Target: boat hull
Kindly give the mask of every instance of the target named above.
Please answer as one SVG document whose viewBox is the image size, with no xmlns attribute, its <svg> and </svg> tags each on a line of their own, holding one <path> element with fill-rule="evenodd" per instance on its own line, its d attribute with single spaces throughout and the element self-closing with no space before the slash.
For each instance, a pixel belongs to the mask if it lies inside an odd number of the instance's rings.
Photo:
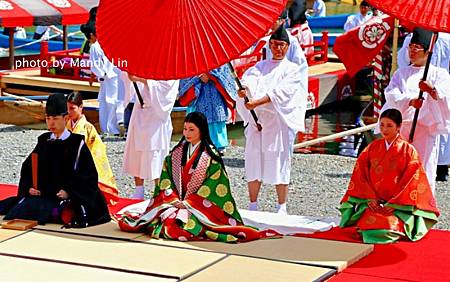
<svg viewBox="0 0 450 282">
<path fill-rule="evenodd" d="M 63 43 L 62 41 L 54 40 L 49 40 L 48 43 L 48 50 L 51 51 L 56 51 L 63 50 Z M 33 44 L 27 46 L 21 47 L 21 50 L 26 50 L 39 52 L 41 49 L 41 42 Z M 0 47 L 5 48 L 9 48 L 9 36 L 2 34 L 0 34 Z M 76 40 L 74 41 L 69 41 L 68 44 L 68 49 L 79 49 L 83 43 L 83 40 Z M 15 38 L 14 41 L 14 46 L 20 46 L 24 44 L 27 44 L 37 40 L 31 39 L 21 39 Z"/>
</svg>

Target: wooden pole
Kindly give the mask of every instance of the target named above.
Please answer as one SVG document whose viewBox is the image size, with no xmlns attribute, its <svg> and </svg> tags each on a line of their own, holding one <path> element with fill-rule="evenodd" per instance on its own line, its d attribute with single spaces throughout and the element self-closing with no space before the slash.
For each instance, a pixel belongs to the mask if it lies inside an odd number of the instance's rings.
<svg viewBox="0 0 450 282">
<path fill-rule="evenodd" d="M 341 132 L 327 136 L 322 137 L 300 143 L 294 145 L 294 150 L 297 149 L 317 144 L 318 143 L 330 141 L 339 138 L 350 135 L 352 135 L 367 131 L 375 128 L 376 127 L 376 123 L 361 127 Z"/>
<path fill-rule="evenodd" d="M 397 62 L 398 52 L 398 48 L 399 28 L 399 20 L 395 18 L 394 23 L 393 39 L 392 50 L 392 59 L 391 78 L 393 74 L 397 69 L 398 65 Z"/>
<path fill-rule="evenodd" d="M 68 27 L 67 25 L 63 25 L 63 48 L 64 50 L 68 50 Z"/>
<path fill-rule="evenodd" d="M 15 28 L 14 27 L 10 27 L 9 30 L 9 65 L 8 63 L 9 69 L 13 70 L 15 66 L 14 65 L 15 57 L 14 38 L 14 32 Z"/>
</svg>

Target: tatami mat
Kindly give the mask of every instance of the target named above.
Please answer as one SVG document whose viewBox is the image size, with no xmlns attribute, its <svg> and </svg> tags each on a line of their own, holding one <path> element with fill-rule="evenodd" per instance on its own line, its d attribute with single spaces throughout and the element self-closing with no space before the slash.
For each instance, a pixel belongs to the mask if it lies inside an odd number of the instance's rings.
<svg viewBox="0 0 450 282">
<path fill-rule="evenodd" d="M 103 237 L 107 238 L 122 239 L 131 239 L 136 238 L 143 235 L 142 233 L 121 232 L 116 222 L 111 222 L 103 224 L 85 228 L 61 228 L 61 225 L 57 224 L 53 224 L 39 225 L 33 229 L 58 232 L 71 234 L 88 235 Z"/>
<path fill-rule="evenodd" d="M 135 239 L 139 241 L 157 245 L 163 245 L 198 250 L 202 250 L 214 252 L 275 260 L 293 262 L 312 265 L 330 267 L 341 271 L 358 260 L 366 256 L 373 251 L 373 245 L 342 242 L 336 241 L 305 238 L 286 236 L 280 239 L 275 239 L 259 240 L 246 243 L 234 244 L 226 244 L 218 242 L 208 242 L 204 241 L 198 242 L 184 242 L 152 239 L 146 235 Z"/>
<path fill-rule="evenodd" d="M 204 268 L 224 258 L 225 254 L 209 253 L 177 248 L 170 248 L 162 246 L 146 244 L 139 244 L 135 242 L 128 242 L 67 234 L 34 230 L 15 238 L 0 243 L 0 254 L 11 254 L 56 261 L 70 262 L 87 265 L 111 268 L 117 270 L 126 270 L 136 272 L 143 274 L 151 274 L 164 276 L 167 278 L 183 278 Z"/>
<path fill-rule="evenodd" d="M 185 280 L 190 282 L 199 281 L 214 281 L 218 282 L 237 281 L 241 282 L 268 281 L 281 281 L 285 282 L 292 281 L 322 281 L 335 273 L 335 269 L 323 268 L 290 263 L 286 263 L 238 256 L 229 256 L 223 260 L 196 274 Z"/>
<path fill-rule="evenodd" d="M 156 282 L 177 281 L 174 279 L 168 279 L 145 275 L 136 274 L 110 270 L 57 263 L 28 259 L 17 258 L 6 256 L 0 256 L 0 269 L 9 271 L 2 271 L 2 281 L 22 281 L 45 282 L 81 282 L 98 282 L 102 281 L 115 282 Z"/>
<path fill-rule="evenodd" d="M 21 231 L 6 229 L 2 229 L 0 226 L 0 242 L 7 240 L 20 235 L 26 232 L 27 231 Z"/>
</svg>

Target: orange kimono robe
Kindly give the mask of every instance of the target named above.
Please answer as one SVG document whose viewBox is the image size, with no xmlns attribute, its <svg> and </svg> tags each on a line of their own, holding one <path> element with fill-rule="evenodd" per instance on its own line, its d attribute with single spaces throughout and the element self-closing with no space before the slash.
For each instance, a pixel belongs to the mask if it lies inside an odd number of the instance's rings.
<svg viewBox="0 0 450 282">
<path fill-rule="evenodd" d="M 398 136 L 388 150 L 384 139 L 375 140 L 363 151 L 357 161 L 346 193 L 341 201 L 340 211 L 342 215 L 340 225 L 342 227 L 355 225 L 366 243 L 389 243 L 405 237 L 413 241 L 421 239 L 436 222 L 439 214 L 433 194 L 417 152 L 413 146 Z M 369 206 L 369 201 L 378 201 L 380 208 L 388 207 L 390 211 L 381 210 L 374 211 Z"/>
</svg>

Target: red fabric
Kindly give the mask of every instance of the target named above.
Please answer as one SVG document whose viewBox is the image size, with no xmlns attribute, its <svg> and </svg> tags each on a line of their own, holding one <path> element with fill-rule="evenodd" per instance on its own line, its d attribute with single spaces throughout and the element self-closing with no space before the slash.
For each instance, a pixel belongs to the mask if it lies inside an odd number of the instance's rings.
<svg viewBox="0 0 450 282">
<path fill-rule="evenodd" d="M 18 187 L 16 184 L 2 184 L 4 183 L 0 184 L 0 201 L 9 197 L 15 196 L 17 195 Z"/>
<path fill-rule="evenodd" d="M 1 4 L 4 5 L 3 9 L 0 9 L 0 25 L 4 27 L 29 26 L 33 26 L 33 16 L 24 9 L 13 2 L 8 0 L 6 0 Z"/>
<path fill-rule="evenodd" d="M 360 69 L 370 63 L 377 54 L 379 53 L 393 29 L 393 18 L 392 18 L 385 15 L 380 18 L 375 18 L 360 26 L 354 28 L 342 35 L 336 38 L 335 44 L 332 51 L 337 55 L 344 64 L 350 76 L 354 76 Z"/>
<path fill-rule="evenodd" d="M 112 215 L 116 214 L 119 211 L 123 208 L 132 204 L 134 204 L 143 201 L 138 199 L 118 198 L 118 200 L 116 204 L 112 206 L 108 205 L 109 210 Z M 0 200 L 2 200 L 17 195 L 18 186 L 15 184 L 6 184 L 0 183 Z"/>
<path fill-rule="evenodd" d="M 88 11 L 73 1 L 71 0 L 64 0 L 67 1 L 68 5 L 67 7 L 61 7 L 54 4 L 54 1 L 45 0 L 46 3 L 58 11 L 62 15 L 61 22 L 62 25 L 70 25 L 79 24 L 87 21 L 89 17 Z"/>
<path fill-rule="evenodd" d="M 227 107 L 231 112 L 232 116 L 231 118 L 234 123 L 236 117 L 235 116 L 236 111 L 235 110 L 235 100 L 233 100 L 229 94 L 216 77 L 215 77 L 209 73 L 207 73 L 208 76 L 210 80 L 214 82 L 215 86 L 222 96 Z"/>
<path fill-rule="evenodd" d="M 405 20 L 411 22 L 411 23 L 429 30 L 441 32 L 450 32 L 450 19 L 449 15 L 450 5 L 450 0 L 367 0 L 370 4 L 387 14 L 391 15 L 401 20 Z"/>
<path fill-rule="evenodd" d="M 238 57 L 267 32 L 286 6 L 287 0 L 248 0 L 218 1 L 214 0 L 192 1 L 172 1 L 150 0 L 118 1 L 100 1 L 98 10 L 96 23 L 98 39 L 105 53 L 113 61 L 127 61 L 126 65 L 122 63 L 122 68 L 130 73 L 144 78 L 160 80 L 175 79 L 190 77 L 215 69 Z M 123 44 L 133 38 L 133 44 Z"/>
<path fill-rule="evenodd" d="M 392 244 L 380 244 L 374 245 L 374 251 L 370 254 L 341 272 L 327 281 L 372 281 L 390 281 L 389 279 L 405 281 L 447 281 L 450 276 L 450 269 L 448 266 L 448 259 L 450 256 L 450 231 L 431 230 L 423 239 L 416 242 L 402 241 Z M 335 227 L 329 231 L 313 234 L 298 234 L 296 236 L 340 241 L 361 243 L 360 235 L 357 233 L 356 228 L 343 228 Z M 352 279 L 363 278 L 358 280 Z"/>
<path fill-rule="evenodd" d="M 187 106 L 191 104 L 194 99 L 196 99 L 195 90 L 195 88 L 194 87 L 190 87 L 187 91 L 186 94 L 179 98 L 179 104 L 182 106 Z"/>
</svg>

